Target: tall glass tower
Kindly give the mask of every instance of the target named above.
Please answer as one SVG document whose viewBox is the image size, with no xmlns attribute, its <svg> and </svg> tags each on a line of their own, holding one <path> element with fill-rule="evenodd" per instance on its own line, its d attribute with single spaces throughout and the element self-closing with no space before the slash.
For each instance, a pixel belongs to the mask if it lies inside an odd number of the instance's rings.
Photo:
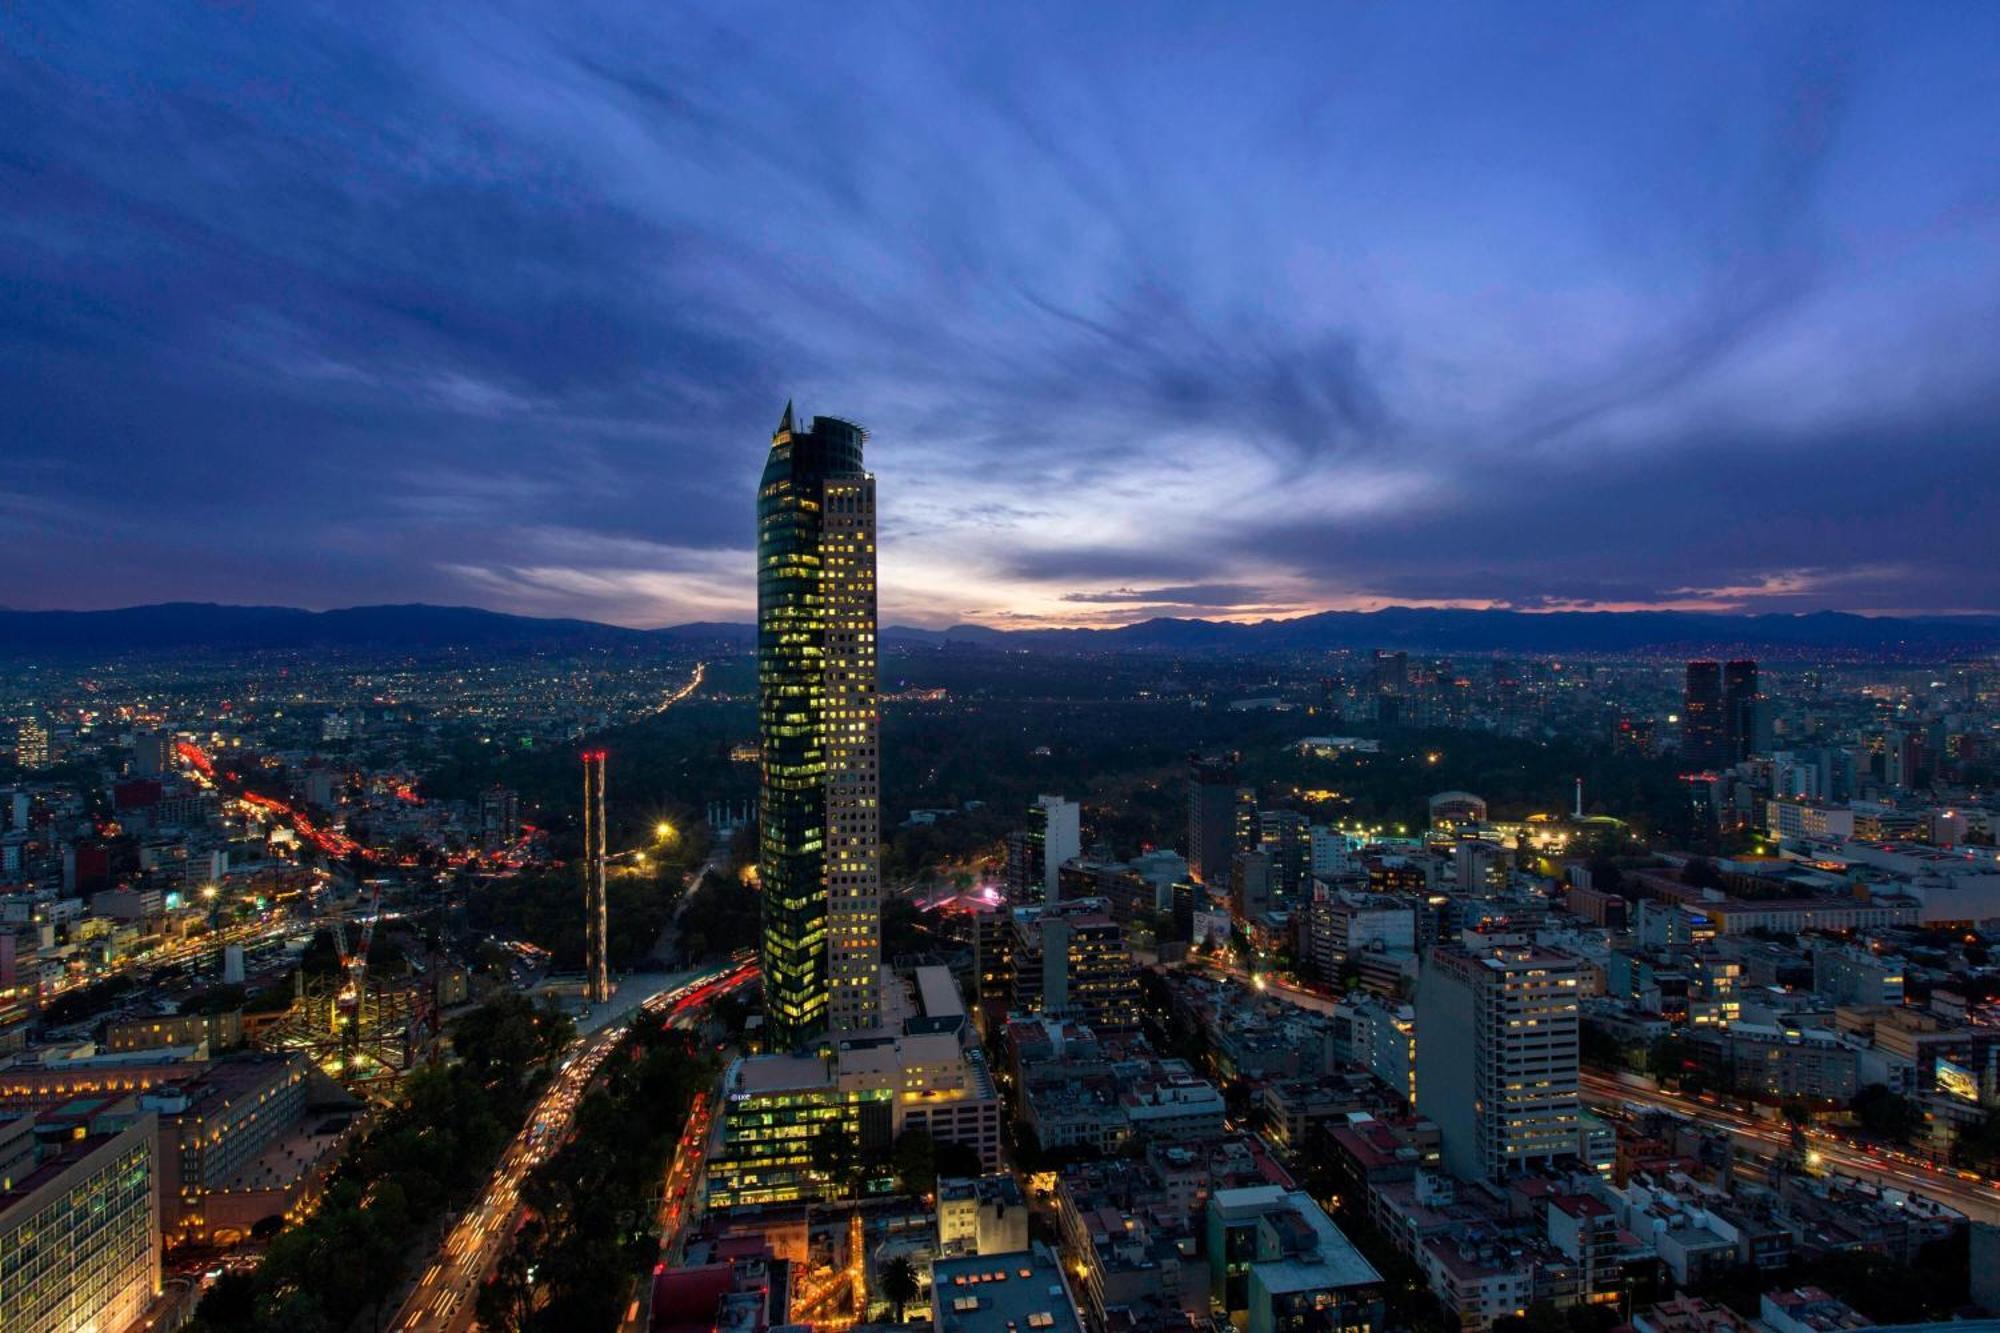
<svg viewBox="0 0 2000 1333">
<path fill-rule="evenodd" d="M 803 1048 L 825 1037 L 873 1031 L 880 1027 L 879 715 L 877 697 L 875 480 L 861 467 L 865 431 L 850 422 L 818 416 L 801 432 L 789 403 L 771 443 L 758 497 L 758 659 L 761 772 L 759 865 L 762 884 L 762 957 L 767 1027 L 773 1049 Z"/>
</svg>

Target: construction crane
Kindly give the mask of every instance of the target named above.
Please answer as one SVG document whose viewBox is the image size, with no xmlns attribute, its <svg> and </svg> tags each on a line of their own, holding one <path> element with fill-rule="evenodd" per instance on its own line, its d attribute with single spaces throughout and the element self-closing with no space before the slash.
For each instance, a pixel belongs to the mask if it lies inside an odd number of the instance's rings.
<svg viewBox="0 0 2000 1333">
<path fill-rule="evenodd" d="M 376 880 L 360 932 L 358 947 L 350 951 L 345 917 L 335 917 L 333 935 L 343 979 L 335 1000 L 335 1024 L 348 1042 L 358 1042 L 366 984 L 367 961 L 380 911 L 382 880 Z"/>
</svg>

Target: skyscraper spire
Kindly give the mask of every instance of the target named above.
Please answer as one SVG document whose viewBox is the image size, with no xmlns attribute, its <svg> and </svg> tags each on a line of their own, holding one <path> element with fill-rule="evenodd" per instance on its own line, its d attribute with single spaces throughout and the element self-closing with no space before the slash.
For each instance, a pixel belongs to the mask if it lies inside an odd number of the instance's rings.
<svg viewBox="0 0 2000 1333">
<path fill-rule="evenodd" d="M 792 400 L 788 400 L 776 432 L 779 436 L 793 433 L 795 429 L 794 418 L 794 409 Z"/>
</svg>

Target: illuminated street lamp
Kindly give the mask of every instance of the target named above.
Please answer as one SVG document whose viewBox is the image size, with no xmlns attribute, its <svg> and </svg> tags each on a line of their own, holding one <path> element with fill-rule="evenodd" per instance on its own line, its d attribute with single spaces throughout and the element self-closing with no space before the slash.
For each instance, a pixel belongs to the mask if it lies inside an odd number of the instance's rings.
<svg viewBox="0 0 2000 1333">
<path fill-rule="evenodd" d="M 654 832 L 657 841 L 663 842 L 669 842 L 677 837 L 677 831 L 672 823 L 662 819 L 655 825 Z"/>
</svg>

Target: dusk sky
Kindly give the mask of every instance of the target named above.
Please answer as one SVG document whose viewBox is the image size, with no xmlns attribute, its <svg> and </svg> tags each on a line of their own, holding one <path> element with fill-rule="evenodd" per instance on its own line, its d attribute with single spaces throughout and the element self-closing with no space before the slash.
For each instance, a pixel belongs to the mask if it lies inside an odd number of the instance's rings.
<svg viewBox="0 0 2000 1333">
<path fill-rule="evenodd" d="M 0 604 L 34 609 L 195 600 L 316 606 L 416 600 L 650 625 L 751 617 L 754 483 L 783 404 L 864 422 L 881 494 L 884 623 L 1115 623 L 1162 614 L 1246 618 L 1385 604 L 2000 611 L 2000 4 L 1775 4 L 837 5 L 95 4 L 0 8 L 0 544 Z"/>
</svg>

